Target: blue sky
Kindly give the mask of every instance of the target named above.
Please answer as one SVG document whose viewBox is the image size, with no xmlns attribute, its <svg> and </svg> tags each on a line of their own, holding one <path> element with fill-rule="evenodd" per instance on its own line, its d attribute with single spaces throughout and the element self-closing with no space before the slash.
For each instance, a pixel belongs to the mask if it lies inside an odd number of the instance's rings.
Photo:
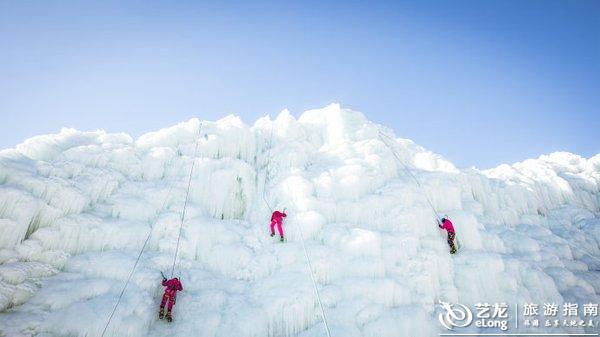
<svg viewBox="0 0 600 337">
<path fill-rule="evenodd" d="M 400 137 L 408 138 L 446 157 L 459 166 L 493 167 L 556 151 L 571 151 L 588 157 L 600 151 L 600 1 L 558 1 L 353 1 L 249 2 L 154 1 L 0 1 L 0 148 L 11 147 L 33 135 L 56 132 L 64 126 L 87 130 L 125 131 L 135 136 L 194 117 L 217 119 L 233 112 L 249 123 L 266 114 L 274 115 L 286 107 L 296 114 L 334 102 L 365 113 L 369 119 L 392 127 Z"/>
</svg>

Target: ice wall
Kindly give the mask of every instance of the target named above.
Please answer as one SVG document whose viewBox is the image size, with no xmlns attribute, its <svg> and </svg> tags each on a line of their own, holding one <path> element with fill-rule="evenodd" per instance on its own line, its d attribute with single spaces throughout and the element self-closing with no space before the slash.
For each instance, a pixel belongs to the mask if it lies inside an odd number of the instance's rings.
<svg viewBox="0 0 600 337">
<path fill-rule="evenodd" d="M 98 336 L 147 236 L 148 245 L 106 335 L 116 336 L 323 336 L 323 327 L 300 242 L 300 230 L 305 239 L 332 332 L 336 336 L 433 336 L 442 331 L 435 315 L 437 300 L 467 303 L 487 302 L 600 302 L 600 219 L 600 155 L 587 159 L 568 153 L 558 153 L 485 171 L 473 169 L 459 170 L 444 158 L 405 139 L 398 139 L 391 130 L 367 120 L 363 114 L 333 105 L 304 113 L 297 119 L 285 110 L 273 120 L 265 116 L 250 127 L 233 115 L 215 122 L 192 120 L 133 139 L 129 135 L 63 129 L 59 134 L 34 137 L 0 155 L 0 336 Z M 156 319 L 160 274 L 171 270 L 191 164 L 195 161 L 176 271 L 185 285 L 175 308 L 175 323 L 168 325 Z M 454 221 L 463 248 L 457 256 L 449 255 L 444 236 L 436 227 L 434 211 L 448 216 Z M 284 226 L 287 242 L 282 245 L 267 235 L 271 208 L 285 208 L 289 215 Z"/>
</svg>

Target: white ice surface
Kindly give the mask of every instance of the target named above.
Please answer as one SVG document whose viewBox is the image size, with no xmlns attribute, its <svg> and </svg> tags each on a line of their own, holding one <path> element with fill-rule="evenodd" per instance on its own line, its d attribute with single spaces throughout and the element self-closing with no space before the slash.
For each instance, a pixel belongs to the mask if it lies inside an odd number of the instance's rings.
<svg viewBox="0 0 600 337">
<path fill-rule="evenodd" d="M 297 230 L 302 230 L 333 336 L 435 336 L 442 331 L 436 315 L 438 300 L 471 304 L 482 302 L 531 303 L 600 303 L 600 155 L 587 159 L 568 153 L 556 153 L 509 166 L 503 165 L 491 170 L 459 169 L 440 156 L 404 139 L 397 139 L 389 128 L 369 122 L 362 114 L 333 105 L 304 113 L 297 119 L 285 110 L 276 119 L 262 118 L 250 127 L 233 115 L 215 122 L 192 120 L 133 139 L 128 135 L 63 129 L 59 134 L 34 137 L 14 148 L 0 151 L 0 336 L 99 336 L 148 234 L 148 245 L 105 336 L 324 336 L 323 325 Z M 190 167 L 196 161 L 175 274 L 182 279 L 185 290 L 179 294 L 172 325 L 156 319 L 161 290 L 160 270 L 169 274 L 174 255 Z M 450 256 L 444 235 L 437 227 L 429 199 L 441 215 L 447 215 L 454 221 L 462 246 L 459 255 Z M 269 207 L 286 207 L 289 215 L 284 225 L 288 242 L 281 244 L 268 236 Z M 397 162 L 388 145 L 392 147 L 404 164 Z M 564 331 L 578 334 L 583 328 Z"/>
</svg>

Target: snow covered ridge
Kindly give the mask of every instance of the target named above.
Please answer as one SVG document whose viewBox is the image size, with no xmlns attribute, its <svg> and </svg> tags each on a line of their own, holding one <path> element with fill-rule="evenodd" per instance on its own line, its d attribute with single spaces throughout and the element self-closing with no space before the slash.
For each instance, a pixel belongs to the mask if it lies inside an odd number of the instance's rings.
<svg viewBox="0 0 600 337">
<path fill-rule="evenodd" d="M 275 119 L 261 118 L 250 127 L 233 115 L 215 122 L 192 120 L 133 139 L 130 135 L 63 129 L 59 134 L 34 137 L 0 155 L 0 336 L 99 336 L 147 236 L 151 237 L 105 336 L 324 336 L 323 325 L 298 234 L 301 229 L 333 336 L 434 336 L 447 331 L 438 320 L 439 300 L 456 303 L 600 303 L 600 154 L 588 159 L 570 153 L 558 153 L 485 171 L 472 169 L 460 170 L 444 158 L 405 139 L 397 139 L 391 130 L 366 120 L 363 114 L 332 105 L 303 113 L 297 120 L 286 110 Z M 184 287 L 174 308 L 172 324 L 157 320 L 161 272 L 169 273 L 172 265 L 190 168 L 195 163 L 175 274 L 181 278 Z M 429 200 L 440 214 L 452 218 L 462 245 L 458 255 L 451 256 L 443 234 L 438 230 Z M 281 245 L 267 234 L 271 208 L 288 208 L 284 225 L 287 241 Z M 599 328 L 528 328 L 521 325 L 509 332 L 596 333 Z M 472 327 L 469 332 L 499 332 Z"/>
</svg>

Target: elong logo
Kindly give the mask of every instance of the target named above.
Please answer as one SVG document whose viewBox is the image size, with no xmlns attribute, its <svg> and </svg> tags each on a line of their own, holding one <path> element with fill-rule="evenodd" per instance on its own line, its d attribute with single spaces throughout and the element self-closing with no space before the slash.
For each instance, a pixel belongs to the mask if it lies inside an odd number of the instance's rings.
<svg viewBox="0 0 600 337">
<path fill-rule="evenodd" d="M 469 326 L 472 322 L 473 318 L 473 314 L 469 308 L 462 304 L 451 304 L 440 300 L 439 303 L 442 308 L 447 311 L 444 313 L 440 313 L 438 317 L 440 322 L 446 329 L 451 330 L 456 327 L 460 328 Z"/>
</svg>

